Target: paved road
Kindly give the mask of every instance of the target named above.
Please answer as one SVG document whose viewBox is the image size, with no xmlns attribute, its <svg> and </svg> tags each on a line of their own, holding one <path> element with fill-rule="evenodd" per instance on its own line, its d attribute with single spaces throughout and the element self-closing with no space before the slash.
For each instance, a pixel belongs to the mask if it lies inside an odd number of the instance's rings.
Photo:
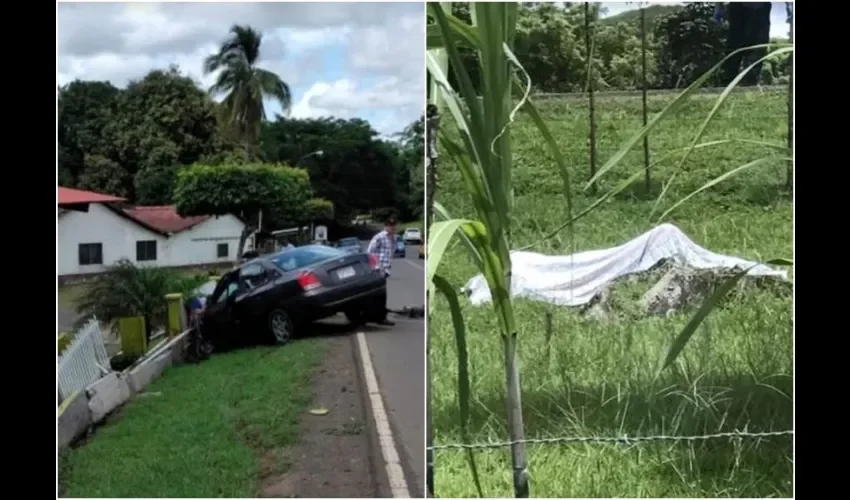
<svg viewBox="0 0 850 500">
<path fill-rule="evenodd" d="M 396 444 L 408 466 L 408 487 L 412 497 L 424 497 L 425 397 L 425 324 L 423 319 L 400 318 L 391 314 L 391 319 L 397 323 L 394 327 L 369 328 L 365 333 L 377 378 L 391 425 L 396 436 Z M 424 306 L 424 261 L 418 259 L 418 246 L 408 246 L 407 259 L 394 258 L 391 275 L 388 282 L 388 308 L 400 308 L 407 305 Z"/>
</svg>

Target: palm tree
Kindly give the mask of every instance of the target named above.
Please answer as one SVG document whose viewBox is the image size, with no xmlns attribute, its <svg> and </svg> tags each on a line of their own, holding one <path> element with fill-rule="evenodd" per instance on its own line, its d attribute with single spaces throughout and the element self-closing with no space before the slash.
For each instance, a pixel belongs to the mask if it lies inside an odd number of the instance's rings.
<svg viewBox="0 0 850 500">
<path fill-rule="evenodd" d="M 276 99 L 286 113 L 292 104 L 290 87 L 276 74 L 256 66 L 259 59 L 262 34 L 247 26 L 233 25 L 230 30 L 230 35 L 221 45 L 218 52 L 207 57 L 204 61 L 204 73 L 209 74 L 219 71 L 216 81 L 209 89 L 211 95 L 227 94 L 220 106 L 222 122 L 226 130 L 232 137 L 248 146 L 256 145 L 259 137 L 260 127 L 265 115 L 263 100 L 270 98 Z"/>
<path fill-rule="evenodd" d="M 173 293 L 180 293 L 187 297 L 197 288 L 208 280 L 203 276 L 183 276 L 171 269 L 152 267 L 138 267 L 128 260 L 122 259 L 107 272 L 97 275 L 86 287 L 86 294 L 75 304 L 83 322 L 93 315 L 105 323 L 112 323 L 121 318 L 140 316 L 145 319 L 147 340 L 157 328 L 165 326 L 167 313 L 166 294 Z"/>
</svg>

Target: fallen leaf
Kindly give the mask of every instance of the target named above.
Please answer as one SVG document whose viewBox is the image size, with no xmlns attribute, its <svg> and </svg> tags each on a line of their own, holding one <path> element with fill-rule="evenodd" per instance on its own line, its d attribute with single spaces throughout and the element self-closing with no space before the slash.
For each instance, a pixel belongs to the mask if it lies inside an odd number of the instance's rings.
<svg viewBox="0 0 850 500">
<path fill-rule="evenodd" d="M 322 416 L 320 415 L 325 415 L 329 413 L 329 410 L 325 408 L 316 408 L 314 409 L 309 410 L 310 415 L 311 414 L 316 415 Z"/>
</svg>

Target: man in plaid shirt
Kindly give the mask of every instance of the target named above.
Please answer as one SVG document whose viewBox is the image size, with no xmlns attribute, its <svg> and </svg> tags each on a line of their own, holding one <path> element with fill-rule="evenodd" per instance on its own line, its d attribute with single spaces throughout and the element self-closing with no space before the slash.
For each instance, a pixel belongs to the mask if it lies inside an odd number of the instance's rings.
<svg viewBox="0 0 850 500">
<path fill-rule="evenodd" d="M 395 245 L 395 220 L 387 220 L 382 231 L 373 236 L 367 248 L 367 253 L 371 254 L 376 256 L 379 265 L 385 276 L 389 277 Z"/>
<path fill-rule="evenodd" d="M 384 225 L 384 229 L 372 238 L 367 248 L 367 253 L 373 255 L 377 258 L 378 264 L 385 277 L 389 277 L 395 245 L 395 221 L 389 218 Z M 384 318 L 379 324 L 391 326 L 394 323 Z"/>
</svg>

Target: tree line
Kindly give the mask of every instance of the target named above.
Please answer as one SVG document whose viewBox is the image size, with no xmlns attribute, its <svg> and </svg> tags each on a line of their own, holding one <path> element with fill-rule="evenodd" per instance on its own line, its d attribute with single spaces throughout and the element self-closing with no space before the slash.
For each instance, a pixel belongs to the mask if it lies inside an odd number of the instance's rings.
<svg viewBox="0 0 850 500">
<path fill-rule="evenodd" d="M 263 36 L 249 27 L 234 26 L 218 51 L 204 60 L 204 72 L 217 74 L 212 88 L 205 90 L 176 67 L 150 72 L 121 89 L 105 81 L 74 81 L 58 89 L 58 184 L 116 195 L 140 205 L 176 204 L 182 214 L 240 212 L 253 226 L 262 209 L 265 227 L 301 222 L 305 219 L 350 220 L 353 215 L 379 210 L 392 211 L 405 220 L 421 217 L 423 193 L 422 183 L 423 121 L 417 120 L 391 139 L 381 138 L 366 120 L 330 118 L 299 120 L 279 116 L 267 120 L 262 101 L 275 98 L 285 111 L 292 104 L 289 86 L 276 75 L 257 66 Z"/>
<path fill-rule="evenodd" d="M 646 80 L 649 89 L 669 89 L 686 87 L 720 61 L 728 52 L 729 22 L 715 18 L 715 3 L 696 2 L 679 5 L 654 5 L 625 12 L 615 16 L 603 17 L 604 9 L 599 3 L 590 3 L 588 17 L 583 3 L 562 3 L 523 2 L 519 5 L 514 52 L 528 73 L 536 91 L 547 93 L 584 92 L 591 86 L 598 91 L 641 89 L 643 84 L 643 34 L 646 39 Z M 789 70 L 788 59 L 767 61 L 762 65 L 759 77 L 762 84 L 787 84 Z M 474 84 L 478 82 L 476 55 L 472 50 L 460 48 Z M 471 19 L 468 3 L 452 3 L 452 14 L 469 23 Z M 719 73 L 706 84 L 712 86 L 725 85 L 723 74 Z"/>
</svg>

